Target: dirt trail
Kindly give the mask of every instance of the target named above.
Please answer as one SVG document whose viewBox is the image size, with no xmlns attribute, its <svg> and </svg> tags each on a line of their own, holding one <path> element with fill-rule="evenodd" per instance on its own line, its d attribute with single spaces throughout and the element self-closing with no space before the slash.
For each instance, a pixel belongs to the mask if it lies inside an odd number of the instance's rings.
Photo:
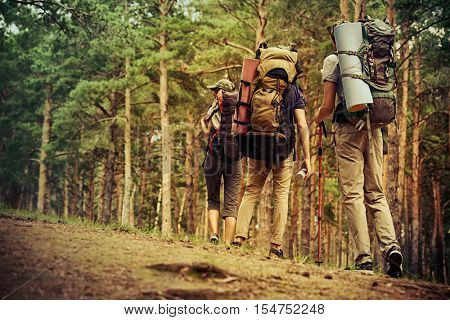
<svg viewBox="0 0 450 320">
<path fill-rule="evenodd" d="M 248 253 L 238 249 L 228 251 L 221 247 L 209 245 L 196 246 L 188 241 L 172 240 L 93 228 L 0 218 L 0 298 L 5 296 L 9 299 L 443 299 L 450 297 L 450 286 L 407 280 L 398 280 L 351 271 L 325 269 L 312 265 L 295 263 L 291 261 L 267 260 L 263 255 Z M 34 277 L 33 281 L 10 295 L 13 290 Z"/>
</svg>

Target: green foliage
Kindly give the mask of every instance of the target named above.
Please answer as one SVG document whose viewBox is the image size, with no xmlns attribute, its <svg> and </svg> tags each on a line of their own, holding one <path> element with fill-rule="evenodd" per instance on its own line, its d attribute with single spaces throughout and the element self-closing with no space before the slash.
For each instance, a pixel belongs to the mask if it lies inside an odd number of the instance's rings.
<svg viewBox="0 0 450 320">
<path fill-rule="evenodd" d="M 94 212 L 100 207 L 101 192 L 108 163 L 112 158 L 112 224 L 119 205 L 118 197 L 123 169 L 125 88 L 130 88 L 132 107 L 132 176 L 138 188 L 135 199 L 136 208 L 140 196 L 142 179 L 147 182 L 142 209 L 144 224 L 154 229 L 161 183 L 161 136 L 159 99 L 160 61 L 166 61 L 169 74 L 169 112 L 171 127 L 173 162 L 173 216 L 178 213 L 186 187 L 185 167 L 186 153 L 186 131 L 190 129 L 189 116 L 193 117 L 195 126 L 193 131 L 196 144 L 193 155 L 201 165 L 205 142 L 200 133 L 199 121 L 211 102 L 211 92 L 205 86 L 226 77 L 238 85 L 242 58 L 253 56 L 256 29 L 259 21 L 251 1 L 221 0 L 196 0 L 176 1 L 165 20 L 160 20 L 159 1 L 87 0 L 65 0 L 66 9 L 51 1 L 38 2 L 33 6 L 2 0 L 0 4 L 0 160 L 0 200 L 13 207 L 23 207 L 27 197 L 35 204 L 43 118 L 42 111 L 46 95 L 50 94 L 52 103 L 52 134 L 48 147 L 49 189 L 52 196 L 50 208 L 60 214 L 63 209 L 64 185 L 68 183 L 69 198 L 75 194 L 88 195 L 90 171 L 94 168 Z M 449 9 L 444 0 L 396 0 L 396 16 L 400 46 L 408 40 L 414 51 L 421 46 L 423 91 L 419 98 L 410 90 L 410 103 L 420 99 L 422 121 L 420 151 L 423 156 L 423 203 L 433 203 L 430 182 L 432 174 L 439 171 L 444 203 L 448 203 L 448 139 Z M 320 105 L 322 81 L 321 72 L 323 59 L 334 50 L 325 27 L 340 19 L 339 1 L 318 1 L 274 0 L 268 2 L 266 36 L 269 45 L 294 44 L 299 49 L 303 73 L 299 79 L 308 101 L 307 115 L 309 120 Z M 335 202 L 340 198 L 332 138 L 324 142 L 325 194 L 331 199 L 325 206 L 325 216 L 328 222 L 336 222 Z M 385 18 L 386 1 L 367 1 L 367 13 L 374 18 Z M 202 201 L 205 197 L 205 185 L 200 166 L 196 223 L 199 229 L 203 228 L 201 219 Z M 79 197 L 76 204 L 80 208 L 74 215 L 84 217 L 87 199 Z M 167 51 L 160 53 L 160 39 L 162 30 L 167 30 Z M 432 218 L 432 205 L 423 207 L 424 216 Z M 125 59 L 130 58 L 130 69 L 125 68 Z M 450 222 L 447 214 L 445 224 L 448 231 Z M 353 4 L 349 0 L 351 17 Z M 403 27 L 410 27 L 407 35 Z M 343 231 L 349 230 L 344 222 Z M 410 76 L 410 89 L 414 85 Z M 35 219 L 45 219 L 36 214 Z"/>
</svg>

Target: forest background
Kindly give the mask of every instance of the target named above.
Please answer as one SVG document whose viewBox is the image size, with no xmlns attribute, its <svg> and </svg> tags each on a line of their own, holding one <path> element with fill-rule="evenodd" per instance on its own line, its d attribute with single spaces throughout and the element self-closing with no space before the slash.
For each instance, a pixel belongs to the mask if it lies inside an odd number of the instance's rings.
<svg viewBox="0 0 450 320">
<path fill-rule="evenodd" d="M 205 86 L 226 77 L 238 85 L 243 57 L 252 57 L 260 41 L 267 41 L 269 45 L 294 44 L 299 51 L 303 72 L 299 80 L 308 101 L 307 115 L 309 122 L 322 101 L 321 71 L 323 59 L 334 50 L 325 27 L 340 19 L 353 21 L 367 14 L 374 18 L 388 19 L 396 29 L 398 128 L 390 124 L 388 141 L 389 151 L 384 160 L 384 184 L 398 237 L 405 256 L 405 268 L 411 276 L 448 283 L 449 233 L 449 170 L 450 134 L 449 47 L 450 1 L 438 0 L 314 0 L 308 1 L 282 0 L 177 0 L 0 0 L 0 203 L 4 206 L 31 211 L 35 210 L 66 218 L 70 216 L 103 224 L 158 230 L 164 235 L 175 233 L 207 238 L 206 187 L 201 166 L 206 142 L 198 122 L 211 102 L 211 93 Z M 323 245 L 321 249 L 326 263 L 338 267 L 352 265 L 352 242 L 349 236 L 346 214 L 342 212 L 332 137 L 325 140 Z M 317 233 L 317 175 L 308 180 L 293 179 L 290 192 L 289 217 L 284 244 L 290 258 L 315 260 Z M 271 178 L 267 180 L 249 233 L 254 247 L 265 247 L 272 217 Z M 375 233 L 371 227 L 372 248 L 376 265 L 382 264 Z M 313 161 L 317 158 L 317 127 L 310 123 Z M 373 219 L 368 211 L 369 224 L 373 225 Z M 246 183 L 242 179 L 240 197 Z"/>
</svg>

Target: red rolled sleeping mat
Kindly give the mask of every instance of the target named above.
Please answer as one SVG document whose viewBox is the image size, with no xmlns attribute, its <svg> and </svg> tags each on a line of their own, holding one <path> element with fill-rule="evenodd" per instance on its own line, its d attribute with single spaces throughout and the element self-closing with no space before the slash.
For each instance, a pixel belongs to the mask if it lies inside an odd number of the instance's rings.
<svg viewBox="0 0 450 320">
<path fill-rule="evenodd" d="M 256 78 L 258 74 L 257 69 L 258 64 L 259 66 L 259 59 L 244 58 L 242 69 L 240 87 L 237 107 L 236 112 L 236 134 L 245 134 L 248 132 L 251 94 L 251 84 Z"/>
</svg>

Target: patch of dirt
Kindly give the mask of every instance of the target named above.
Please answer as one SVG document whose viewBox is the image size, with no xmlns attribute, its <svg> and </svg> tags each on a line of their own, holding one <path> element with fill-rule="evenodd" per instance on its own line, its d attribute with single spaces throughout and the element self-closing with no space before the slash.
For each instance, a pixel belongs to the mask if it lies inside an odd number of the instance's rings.
<svg viewBox="0 0 450 320">
<path fill-rule="evenodd" d="M 445 299 L 450 297 L 450 286 L 359 273 L 354 271 L 336 270 L 288 261 L 268 260 L 261 254 L 244 252 L 240 249 L 226 250 L 222 246 L 204 245 L 198 246 L 182 241 L 146 236 L 139 236 L 124 232 L 56 224 L 0 218 L 0 298 L 13 299 L 287 299 Z"/>
</svg>

